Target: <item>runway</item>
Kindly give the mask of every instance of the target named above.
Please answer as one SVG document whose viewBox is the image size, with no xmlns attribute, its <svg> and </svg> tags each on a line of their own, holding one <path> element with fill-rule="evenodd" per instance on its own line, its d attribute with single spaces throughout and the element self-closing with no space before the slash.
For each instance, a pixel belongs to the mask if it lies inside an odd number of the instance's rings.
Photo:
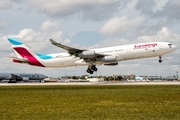
<svg viewBox="0 0 180 120">
<path fill-rule="evenodd" d="M 133 82 L 135 81 L 131 82 L 133 81 L 129 82 L 47 82 L 37 83 L 39 82 L 34 83 L 30 82 L 32 83 L 26 83 L 22 82 L 18 83 L 0 83 L 0 86 L 37 86 L 50 85 L 54 86 L 52 85 L 180 85 L 180 81 L 161 81 L 163 82 L 159 81 L 161 82 L 157 81 L 159 82 L 155 81 L 151 81 L 147 82 L 148 81 L 138 82 L 140 81 L 136 82 L 137 81 Z"/>
</svg>

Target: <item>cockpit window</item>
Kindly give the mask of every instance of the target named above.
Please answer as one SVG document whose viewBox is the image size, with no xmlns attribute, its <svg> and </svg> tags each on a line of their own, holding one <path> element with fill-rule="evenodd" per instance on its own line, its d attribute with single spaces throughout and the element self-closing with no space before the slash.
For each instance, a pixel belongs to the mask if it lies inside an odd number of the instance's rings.
<svg viewBox="0 0 180 120">
<path fill-rule="evenodd" d="M 169 48 L 173 47 L 172 46 L 172 44 L 168 44 Z"/>
</svg>

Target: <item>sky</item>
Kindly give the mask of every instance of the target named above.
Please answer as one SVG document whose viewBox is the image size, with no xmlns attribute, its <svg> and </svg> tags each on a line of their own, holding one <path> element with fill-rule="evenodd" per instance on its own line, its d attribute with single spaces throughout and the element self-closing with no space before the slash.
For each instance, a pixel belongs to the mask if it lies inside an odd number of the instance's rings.
<svg viewBox="0 0 180 120">
<path fill-rule="evenodd" d="M 135 74 L 136 76 L 145 75 L 163 76 L 176 75 L 176 72 L 180 70 L 180 59 L 179 55 L 180 51 L 179 49 L 180 37 L 180 1 L 178 0 L 98 0 L 94 1 L 86 0 L 0 0 L 0 54 L 1 55 L 0 62 L 0 72 L 37 73 L 41 73 L 52 77 L 56 77 L 68 75 L 71 76 L 75 75 L 79 76 L 87 74 L 86 72 L 87 66 L 81 67 L 53 68 L 43 68 L 14 63 L 6 56 L 15 56 L 10 44 L 7 40 L 8 37 L 15 37 L 20 39 L 25 44 L 35 52 L 45 54 L 52 53 L 65 52 L 65 51 L 52 45 L 49 41 L 49 39 L 53 39 L 63 44 L 74 47 L 86 49 L 104 47 L 118 45 L 122 45 L 147 42 L 155 42 L 153 41 L 162 42 L 160 41 L 174 43 L 178 48 L 175 52 L 162 56 L 163 63 L 158 63 L 159 57 L 125 61 L 121 61 L 118 66 L 97 66 L 99 71 L 93 74 L 96 75 L 114 75 Z"/>
</svg>

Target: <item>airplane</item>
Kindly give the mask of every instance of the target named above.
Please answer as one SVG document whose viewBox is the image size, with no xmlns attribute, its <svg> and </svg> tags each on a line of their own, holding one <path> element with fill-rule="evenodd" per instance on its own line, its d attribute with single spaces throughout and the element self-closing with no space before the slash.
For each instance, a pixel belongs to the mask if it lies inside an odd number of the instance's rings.
<svg viewBox="0 0 180 120">
<path fill-rule="evenodd" d="M 63 53 L 45 54 L 43 54 L 35 53 L 20 41 L 16 38 L 8 38 L 9 43 L 10 42 L 13 49 L 17 57 L 8 56 L 16 63 L 21 63 L 36 66 L 50 68 L 59 68 L 63 67 L 80 66 L 88 66 L 87 73 L 94 74 L 92 73 L 98 70 L 96 66 L 99 65 L 106 65 L 113 66 L 118 65 L 118 62 L 121 61 L 136 59 L 154 57 L 159 57 L 159 63 L 163 62 L 162 61 L 162 56 L 166 54 L 170 53 L 176 50 L 177 48 L 176 46 L 171 43 L 165 42 L 154 42 L 142 43 L 127 45 L 116 46 L 110 47 L 101 48 L 93 49 L 81 49 L 67 46 L 59 43 L 51 39 L 50 40 L 51 43 L 56 46 L 67 51 L 67 52 Z"/>
<path fill-rule="evenodd" d="M 0 81 L 6 80 L 10 80 L 7 82 L 12 83 L 16 83 L 18 81 L 22 81 L 26 82 L 34 80 L 39 80 L 40 83 L 44 78 L 46 78 L 48 77 L 42 74 L 38 74 L 34 73 L 35 74 L 31 73 L 0 73 Z"/>
</svg>

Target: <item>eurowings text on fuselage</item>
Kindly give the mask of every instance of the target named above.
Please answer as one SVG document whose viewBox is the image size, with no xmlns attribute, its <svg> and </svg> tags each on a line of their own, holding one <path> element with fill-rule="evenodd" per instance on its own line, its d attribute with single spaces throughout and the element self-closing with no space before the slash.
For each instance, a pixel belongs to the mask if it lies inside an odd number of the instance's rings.
<svg viewBox="0 0 180 120">
<path fill-rule="evenodd" d="M 66 53 L 46 54 L 41 54 L 35 53 L 16 38 L 8 38 L 8 39 L 12 46 L 15 53 L 16 53 L 17 57 L 10 57 L 13 61 L 14 62 L 27 64 L 35 66 L 51 68 L 57 68 L 75 66 L 88 66 L 87 72 L 91 74 L 95 71 L 97 71 L 96 65 L 117 65 L 119 61 L 136 59 L 154 57 L 159 57 L 159 61 L 161 64 L 162 60 L 161 59 L 163 55 L 173 52 L 177 47 L 174 45 L 170 43 L 164 42 L 157 42 L 141 43 L 137 44 L 125 45 L 109 47 L 93 49 L 81 49 L 75 48 L 60 44 L 55 41 L 51 39 L 50 40 L 52 44 L 63 49 L 67 51 Z"/>
</svg>

